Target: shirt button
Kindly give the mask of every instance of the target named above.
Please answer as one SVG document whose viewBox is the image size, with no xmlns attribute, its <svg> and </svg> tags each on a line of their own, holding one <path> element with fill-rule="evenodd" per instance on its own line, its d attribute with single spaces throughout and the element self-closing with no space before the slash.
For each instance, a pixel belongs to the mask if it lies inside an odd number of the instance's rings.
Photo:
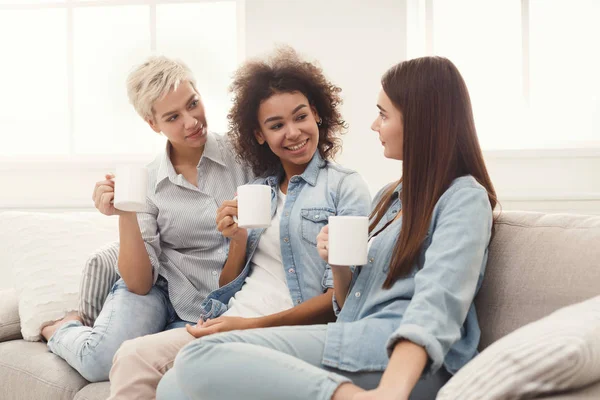
<svg viewBox="0 0 600 400">
<path fill-rule="evenodd" d="M 294 274 L 295 272 L 296 271 L 292 268 L 291 268 L 287 271 L 291 274 Z"/>
<path fill-rule="evenodd" d="M 356 292 L 355 295 L 355 297 L 359 298 L 361 295 L 361 293 L 360 292 Z"/>
<path fill-rule="evenodd" d="M 371 263 L 375 262 L 374 261 L 374 258 L 370 258 L 369 261 Z"/>
<path fill-rule="evenodd" d="M 286 211 L 285 216 L 289 216 L 289 212 L 287 212 Z"/>
<path fill-rule="evenodd" d="M 296 303 L 299 304 L 303 303 L 302 302 L 301 299 L 297 299 Z"/>
<path fill-rule="evenodd" d="M 215 276 L 218 274 L 217 271 L 212 271 L 212 275 Z"/>
<path fill-rule="evenodd" d="M 317 214 L 317 216 L 316 214 L 314 218 L 317 219 L 321 216 Z"/>
<path fill-rule="evenodd" d="M 288 243 L 289 242 L 289 238 L 285 237 L 287 238 L 284 238 L 284 242 Z"/>
</svg>

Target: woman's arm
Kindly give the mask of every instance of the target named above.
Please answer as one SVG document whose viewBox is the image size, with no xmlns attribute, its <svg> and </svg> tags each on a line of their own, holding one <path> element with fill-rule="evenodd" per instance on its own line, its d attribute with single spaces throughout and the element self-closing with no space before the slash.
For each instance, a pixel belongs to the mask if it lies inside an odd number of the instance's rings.
<svg viewBox="0 0 600 400">
<path fill-rule="evenodd" d="M 333 293 L 331 288 L 324 293 L 314 297 L 288 310 L 274 314 L 258 318 L 253 319 L 252 324 L 253 328 L 282 326 L 301 325 L 323 324 L 335 321 L 335 316 L 331 305 Z"/>
<path fill-rule="evenodd" d="M 401 341 L 396 344 L 387 367 L 381 379 L 378 387 L 374 390 L 366 391 L 350 383 L 342 385 L 335 393 L 332 399 L 337 400 L 408 400 L 411 393 L 420 378 L 428 359 L 427 354 L 424 348 L 409 341 Z"/>
<path fill-rule="evenodd" d="M 302 325 L 324 324 L 335 321 L 335 317 L 331 303 L 332 303 L 333 290 L 329 289 L 324 294 L 316 296 L 292 308 L 282 312 L 262 317 L 254 318 L 230 317 L 225 316 L 204 322 L 200 321 L 195 327 L 189 325 L 185 326 L 190 334 L 198 338 L 220 332 L 235 330 L 250 329 L 268 327 Z"/>
<path fill-rule="evenodd" d="M 217 211 L 216 224 L 217 222 L 217 228 L 222 235 L 230 239 L 230 246 L 227 260 L 224 266 L 219 279 L 219 285 L 223 286 L 234 280 L 242 271 L 245 265 L 248 234 L 247 229 L 239 228 L 234 219 L 237 215 L 237 199 L 228 201 L 224 201 Z"/>
<path fill-rule="evenodd" d="M 153 284 L 153 270 L 149 255 L 143 240 L 136 213 L 132 212 L 124 213 L 119 216 L 119 233 L 120 243 L 118 261 L 119 274 L 126 284 L 129 291 L 139 295 L 146 295 L 150 290 Z"/>
<path fill-rule="evenodd" d="M 139 226 L 137 214 L 134 212 L 125 212 L 116 209 L 113 204 L 115 184 L 113 180 L 114 176 L 108 173 L 105 180 L 96 183 L 93 194 L 93 198 L 96 208 L 102 213 L 106 215 L 119 215 L 119 248 L 118 265 L 119 273 L 127 286 L 128 290 L 136 294 L 143 295 L 147 294 L 151 289 L 153 282 L 153 270 L 149 255 Z M 149 220 L 154 220 L 151 224 L 156 232 L 156 222 L 155 217 L 150 216 Z"/>
<path fill-rule="evenodd" d="M 233 281 L 242 271 L 245 265 L 247 244 L 247 239 L 239 241 L 231 241 L 227 260 L 224 266 L 219 279 L 219 286 L 221 287 Z"/>
</svg>

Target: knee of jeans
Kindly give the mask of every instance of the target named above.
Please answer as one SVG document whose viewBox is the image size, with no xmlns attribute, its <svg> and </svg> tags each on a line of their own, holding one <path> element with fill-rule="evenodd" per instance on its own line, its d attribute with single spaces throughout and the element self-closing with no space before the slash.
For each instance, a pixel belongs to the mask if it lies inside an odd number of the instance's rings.
<svg viewBox="0 0 600 400">
<path fill-rule="evenodd" d="M 175 360 L 173 369 L 177 374 L 178 381 L 191 385 L 195 391 L 203 391 L 202 384 L 208 384 L 218 377 L 222 372 L 220 365 L 220 355 L 223 351 L 227 351 L 226 346 L 222 341 L 210 337 L 207 337 L 194 341 L 185 346 L 178 354 Z M 203 379 L 197 379 L 200 375 Z"/>
<path fill-rule="evenodd" d="M 113 360 L 113 364 L 117 364 L 119 362 L 126 362 L 128 366 L 133 363 L 137 363 L 145 361 L 152 361 L 152 355 L 156 353 L 143 341 L 144 337 L 140 337 L 123 342 L 115 354 Z"/>
<path fill-rule="evenodd" d="M 156 391 L 156 400 L 172 400 L 180 398 L 178 397 L 185 398 L 179 394 L 181 390 L 177 384 L 177 380 L 176 375 L 174 369 L 165 374 L 158 384 Z"/>
<path fill-rule="evenodd" d="M 107 381 L 109 378 L 109 374 L 112 364 L 110 361 L 106 361 L 103 357 L 98 358 L 90 357 L 86 357 L 82 359 L 81 365 L 78 371 L 85 379 L 91 382 L 98 382 Z"/>
</svg>

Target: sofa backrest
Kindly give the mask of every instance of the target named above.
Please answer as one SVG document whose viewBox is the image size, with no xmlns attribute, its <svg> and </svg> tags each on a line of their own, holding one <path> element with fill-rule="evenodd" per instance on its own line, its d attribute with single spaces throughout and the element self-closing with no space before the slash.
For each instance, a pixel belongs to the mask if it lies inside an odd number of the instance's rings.
<svg viewBox="0 0 600 400">
<path fill-rule="evenodd" d="M 476 307 L 482 333 L 480 350 L 519 327 L 545 316 L 562 307 L 596 296 L 600 293 L 600 217 L 592 216 L 519 212 L 501 212 L 497 220 L 495 235 L 490 244 L 489 257 L 484 282 L 476 298 Z"/>
</svg>

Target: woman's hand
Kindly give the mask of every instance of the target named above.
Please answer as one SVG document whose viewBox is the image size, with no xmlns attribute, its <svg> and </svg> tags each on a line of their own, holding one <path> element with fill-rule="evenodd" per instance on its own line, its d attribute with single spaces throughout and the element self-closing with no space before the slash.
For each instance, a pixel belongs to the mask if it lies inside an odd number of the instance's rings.
<svg viewBox="0 0 600 400">
<path fill-rule="evenodd" d="M 329 229 L 327 225 L 322 228 L 320 232 L 317 236 L 317 248 L 319 256 L 326 262 L 328 263 L 328 243 L 329 245 L 328 235 Z"/>
<path fill-rule="evenodd" d="M 198 338 L 216 333 L 237 330 L 250 329 L 255 327 L 254 319 L 250 318 L 234 317 L 229 317 L 223 316 L 215 319 L 204 321 L 200 320 L 196 326 L 186 325 L 186 330 L 196 338 Z"/>
<path fill-rule="evenodd" d="M 236 198 L 235 200 L 224 201 L 217 211 L 216 224 L 219 231 L 223 236 L 239 243 L 245 243 L 248 237 L 248 233 L 247 229 L 239 228 L 238 224 L 235 222 L 234 217 L 237 217 L 238 211 L 238 202 Z"/>
<path fill-rule="evenodd" d="M 125 215 L 127 212 L 116 209 L 113 204 L 114 198 L 114 192 L 115 188 L 114 175 L 110 174 L 105 175 L 105 180 L 97 182 L 94 189 L 92 197 L 96 208 L 103 214 L 108 216 L 117 215 Z"/>
</svg>

